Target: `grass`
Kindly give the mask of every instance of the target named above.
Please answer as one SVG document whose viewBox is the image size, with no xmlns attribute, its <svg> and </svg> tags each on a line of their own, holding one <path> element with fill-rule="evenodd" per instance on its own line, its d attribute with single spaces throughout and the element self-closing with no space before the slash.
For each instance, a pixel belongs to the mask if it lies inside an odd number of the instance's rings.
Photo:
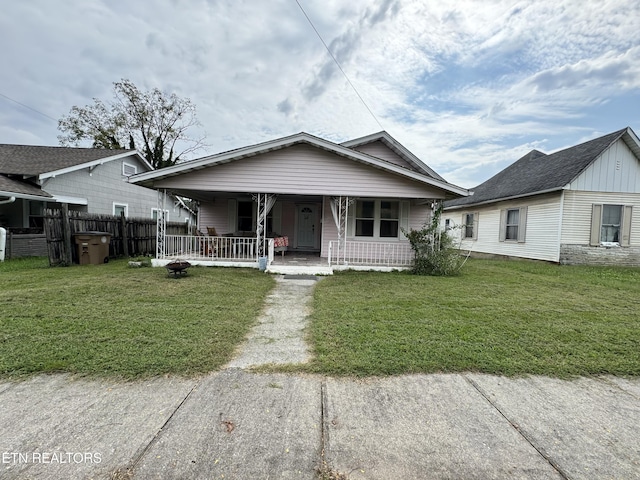
<svg viewBox="0 0 640 480">
<path fill-rule="evenodd" d="M 640 269 L 571 267 L 532 262 L 505 262 L 476 260 L 468 262 L 460 277 L 424 277 L 401 273 L 347 272 L 329 277 L 318 283 L 315 292 L 312 323 L 309 335 L 316 357 L 307 365 L 295 369 L 324 374 L 356 376 L 468 371 L 507 375 L 541 374 L 559 377 L 601 374 L 640 376 Z"/>
<path fill-rule="evenodd" d="M 114 261 L 104 265 L 61 268 L 48 268 L 47 259 L 23 259 L 0 263 L 0 377 L 18 378 L 37 373 L 62 372 L 90 376 L 103 376 L 130 379 L 168 374 L 197 375 L 217 369 L 230 359 L 236 346 L 240 343 L 256 320 L 266 295 L 275 283 L 269 276 L 251 269 L 190 268 L 187 276 L 176 279 L 168 277 L 165 268 L 127 268 L 127 261 Z"/>
</svg>

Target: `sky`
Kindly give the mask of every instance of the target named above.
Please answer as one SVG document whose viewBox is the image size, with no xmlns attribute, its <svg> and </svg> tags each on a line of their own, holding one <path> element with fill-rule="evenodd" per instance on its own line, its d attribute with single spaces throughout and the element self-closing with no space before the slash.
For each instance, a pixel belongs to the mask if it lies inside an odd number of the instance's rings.
<svg viewBox="0 0 640 480">
<path fill-rule="evenodd" d="M 549 153 L 629 126 L 640 135 L 640 4 L 635 0 L 538 0 L 524 1 L 476 0 L 297 0 L 150 0 L 132 2 L 128 0 L 35 0 L 3 1 L 0 16 L 0 144 L 58 145 L 58 120 L 74 106 L 92 105 L 94 97 L 107 102 L 113 98 L 113 82 L 128 78 L 144 91 L 156 88 L 192 100 L 202 125 L 191 132 L 194 137 L 206 134 L 206 146 L 191 157 L 199 157 L 282 137 L 303 131 L 338 143 L 384 130 L 451 183 L 467 188 L 480 184 L 534 148 Z M 341 67 L 336 65 L 314 27 Z"/>
</svg>

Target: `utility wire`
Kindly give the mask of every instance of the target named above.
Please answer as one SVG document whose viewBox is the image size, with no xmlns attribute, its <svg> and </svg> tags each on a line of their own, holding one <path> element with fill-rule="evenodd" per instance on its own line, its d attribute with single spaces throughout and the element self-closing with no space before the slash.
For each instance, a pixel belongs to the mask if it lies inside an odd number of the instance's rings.
<svg viewBox="0 0 640 480">
<path fill-rule="evenodd" d="M 341 66 L 336 58 L 333 54 L 324 40 L 306 12 L 300 4 L 299 0 L 295 0 L 298 6 L 322 43 L 329 54 L 351 87 L 367 110 L 382 130 L 384 130 L 382 125 L 376 116 L 369 107 L 354 85 L 349 78 Z"/>
<path fill-rule="evenodd" d="M 43 116 L 56 122 L 58 122 L 58 120 L 46 114 L 35 109 L 8 96 L 1 93 L 0 92 L 0 96 L 1 96 L 15 103 L 33 111 Z"/>
</svg>

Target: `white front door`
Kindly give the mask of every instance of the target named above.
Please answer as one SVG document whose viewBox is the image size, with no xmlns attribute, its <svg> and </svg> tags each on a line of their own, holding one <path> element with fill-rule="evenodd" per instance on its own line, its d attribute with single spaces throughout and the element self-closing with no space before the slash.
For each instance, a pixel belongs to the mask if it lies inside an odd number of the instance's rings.
<svg viewBox="0 0 640 480">
<path fill-rule="evenodd" d="M 316 239 L 317 237 L 316 232 L 318 228 L 317 223 L 317 206 L 312 204 L 297 205 L 297 227 L 296 231 L 297 235 L 297 239 L 296 246 L 299 248 L 317 248 Z"/>
</svg>

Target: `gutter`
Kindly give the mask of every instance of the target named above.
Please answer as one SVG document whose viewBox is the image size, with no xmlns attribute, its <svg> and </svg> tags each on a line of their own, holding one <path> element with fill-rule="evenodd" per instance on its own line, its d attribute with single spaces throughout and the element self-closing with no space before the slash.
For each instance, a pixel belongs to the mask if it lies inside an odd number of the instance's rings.
<svg viewBox="0 0 640 480">
<path fill-rule="evenodd" d="M 0 203 L 0 205 L 4 204 L 8 204 L 13 203 L 15 202 L 16 198 L 15 196 L 12 196 L 5 200 L 1 200 Z"/>
<path fill-rule="evenodd" d="M 467 209 L 471 207 L 490 204 L 505 201 L 528 197 L 535 196 L 543 194 L 556 192 L 565 190 L 565 187 L 556 187 L 554 188 L 540 191 L 532 192 L 524 194 L 507 197 L 502 197 L 484 201 L 475 203 L 468 203 L 461 205 L 457 205 L 446 207 L 445 206 L 444 211 Z"/>
</svg>

